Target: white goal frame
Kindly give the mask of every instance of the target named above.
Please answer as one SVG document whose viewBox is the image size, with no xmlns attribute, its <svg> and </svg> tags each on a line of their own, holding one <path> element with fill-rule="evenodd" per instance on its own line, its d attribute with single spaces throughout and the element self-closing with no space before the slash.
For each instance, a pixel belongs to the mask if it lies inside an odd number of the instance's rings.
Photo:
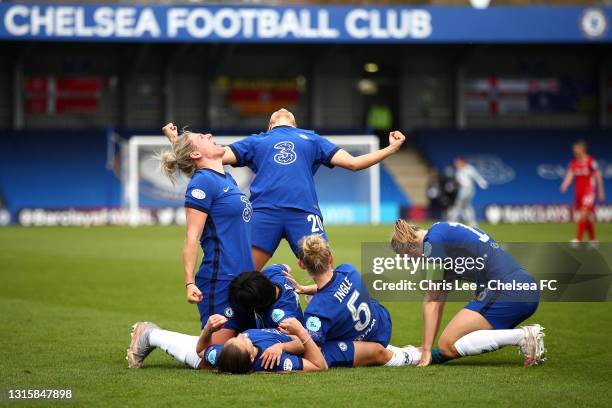
<svg viewBox="0 0 612 408">
<path fill-rule="evenodd" d="M 139 147 L 169 147 L 167 138 L 163 136 L 135 135 L 129 139 L 127 146 L 127 162 L 123 161 L 127 168 L 124 178 L 124 198 L 130 213 L 131 225 L 138 225 L 139 213 Z M 370 224 L 377 225 L 380 223 L 380 165 L 376 164 L 370 168 L 370 175 L 369 179 L 370 189 Z M 340 147 L 361 146 L 359 147 L 367 146 L 370 153 L 380 148 L 379 140 L 376 136 L 370 135 L 340 135 L 325 137 L 329 140 Z M 227 145 L 244 138 L 244 136 L 215 136 L 215 140 L 218 144 Z"/>
</svg>

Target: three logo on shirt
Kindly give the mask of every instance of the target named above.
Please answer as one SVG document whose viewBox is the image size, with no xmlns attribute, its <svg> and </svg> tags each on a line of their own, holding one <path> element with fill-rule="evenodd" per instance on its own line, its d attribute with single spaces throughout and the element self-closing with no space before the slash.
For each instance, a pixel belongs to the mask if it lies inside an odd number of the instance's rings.
<svg viewBox="0 0 612 408">
<path fill-rule="evenodd" d="M 296 161 L 297 155 L 294 149 L 295 147 L 293 142 L 287 141 L 283 141 L 275 144 L 274 149 L 281 151 L 274 156 L 274 161 L 279 164 L 286 165 L 290 164 Z"/>
</svg>

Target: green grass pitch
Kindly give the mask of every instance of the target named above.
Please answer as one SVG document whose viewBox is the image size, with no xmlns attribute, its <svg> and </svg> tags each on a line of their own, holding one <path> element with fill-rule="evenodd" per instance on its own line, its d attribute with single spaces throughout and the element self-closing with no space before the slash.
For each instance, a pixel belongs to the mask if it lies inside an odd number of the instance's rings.
<svg viewBox="0 0 612 408">
<path fill-rule="evenodd" d="M 183 229 L 178 227 L 154 228 L 29 229 L 25 228 L 0 228 L 0 388 L 73 388 L 77 397 L 66 406 L 232 406 L 236 407 L 305 405 L 317 407 L 336 406 L 509 406 L 609 406 L 612 372 L 612 303 L 544 303 L 530 320 L 547 327 L 548 360 L 544 365 L 526 369 L 514 348 L 423 369 L 410 367 L 388 368 L 338 369 L 324 373 L 285 375 L 227 376 L 188 369 L 160 351 L 155 351 L 140 370 L 128 370 L 124 358 L 132 322 L 149 319 L 170 330 L 198 334 L 197 307 L 186 303 L 182 281 L 181 250 Z M 391 227 L 332 227 L 328 229 L 337 262 L 360 263 L 360 242 L 386 241 Z M 514 226 L 483 226 L 499 241 L 566 241 L 573 236 L 574 225 L 518 225 Z M 421 335 L 420 304 L 416 303 L 387 303 L 394 320 L 393 345 L 419 344 Z M 287 246 L 283 244 L 273 260 L 296 266 Z M 600 241 L 612 242 L 612 225 L 598 225 Z M 448 320 L 462 304 L 449 304 L 444 317 Z"/>
</svg>

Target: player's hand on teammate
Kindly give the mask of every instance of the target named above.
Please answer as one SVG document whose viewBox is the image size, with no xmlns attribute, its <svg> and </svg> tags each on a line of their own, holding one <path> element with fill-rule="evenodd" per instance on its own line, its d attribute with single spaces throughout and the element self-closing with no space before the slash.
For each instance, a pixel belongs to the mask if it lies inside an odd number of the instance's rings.
<svg viewBox="0 0 612 408">
<path fill-rule="evenodd" d="M 207 330 L 211 332 L 212 333 L 219 331 L 224 325 L 228 320 L 226 317 L 218 314 L 213 314 L 215 315 L 210 316 L 205 326 L 205 330 Z"/>
<path fill-rule="evenodd" d="M 426 349 L 422 348 L 421 351 L 421 358 L 419 364 L 416 366 L 421 367 L 425 367 L 431 364 L 432 357 L 431 353 L 431 349 Z"/>
<path fill-rule="evenodd" d="M 305 292 L 305 286 L 299 284 L 295 278 L 291 273 L 291 269 L 288 265 L 284 265 L 287 269 L 283 272 L 286 278 L 290 283 L 292 285 L 295 287 L 295 292 L 299 294 L 304 294 Z"/>
<path fill-rule="evenodd" d="M 268 348 L 262 353 L 261 360 L 261 366 L 265 369 L 271 369 L 276 366 L 280 365 L 282 353 L 283 353 L 283 343 L 278 343 Z"/>
<path fill-rule="evenodd" d="M 290 335 L 294 335 L 298 337 L 306 333 L 306 329 L 302 325 L 296 318 L 288 318 L 284 320 L 279 324 L 279 331 L 285 334 Z"/>
<path fill-rule="evenodd" d="M 173 143 L 178 139 L 178 133 L 176 125 L 170 122 L 171 123 L 166 124 L 162 129 L 163 134 L 167 137 L 170 142 Z"/>
<path fill-rule="evenodd" d="M 399 149 L 405 141 L 406 139 L 405 135 L 399 131 L 393 131 L 389 133 L 389 145 L 394 147 L 397 149 Z"/>
<path fill-rule="evenodd" d="M 203 296 L 201 291 L 199 289 L 195 284 L 189 284 L 186 289 L 187 291 L 187 301 L 192 304 L 195 304 L 200 302 L 203 300 Z"/>
</svg>

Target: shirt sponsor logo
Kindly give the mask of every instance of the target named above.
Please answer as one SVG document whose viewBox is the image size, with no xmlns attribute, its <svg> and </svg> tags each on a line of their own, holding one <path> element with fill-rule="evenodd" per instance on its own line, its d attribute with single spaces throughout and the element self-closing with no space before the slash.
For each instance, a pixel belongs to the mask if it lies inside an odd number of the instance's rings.
<svg viewBox="0 0 612 408">
<path fill-rule="evenodd" d="M 280 151 L 274 157 L 274 161 L 279 164 L 286 165 L 290 164 L 296 161 L 297 155 L 294 149 L 295 147 L 293 143 L 289 141 L 283 141 L 275 144 L 273 148 Z"/>
<path fill-rule="evenodd" d="M 203 190 L 199 189 L 193 189 L 191 193 L 192 197 L 193 197 L 200 200 L 204 199 L 206 197 L 206 193 Z"/>
<path fill-rule="evenodd" d="M 252 205 L 247 197 L 243 195 L 242 197 L 241 195 L 241 200 L 245 205 L 245 207 L 242 214 L 243 219 L 245 222 L 249 222 L 251 218 L 252 214 Z"/>
</svg>

